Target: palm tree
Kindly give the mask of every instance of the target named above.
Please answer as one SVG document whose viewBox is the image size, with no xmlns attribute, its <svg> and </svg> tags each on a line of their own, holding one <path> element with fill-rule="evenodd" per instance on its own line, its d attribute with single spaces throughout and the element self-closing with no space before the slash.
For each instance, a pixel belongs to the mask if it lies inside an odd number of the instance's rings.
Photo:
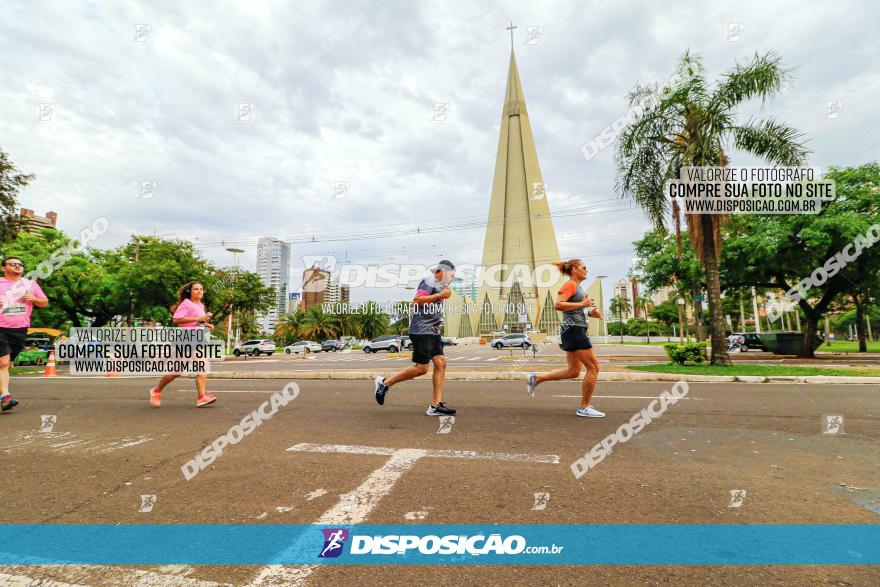
<svg viewBox="0 0 880 587">
<path fill-rule="evenodd" d="M 305 313 L 302 308 L 298 308 L 295 312 L 282 314 L 277 321 L 275 329 L 275 337 L 285 344 L 291 343 L 297 340 L 302 336 L 301 329 L 305 317 Z"/>
<path fill-rule="evenodd" d="M 371 339 L 388 333 L 390 329 L 390 318 L 388 314 L 383 313 L 375 302 L 369 302 L 361 308 L 360 314 L 357 314 L 360 325 L 361 336 L 368 339 Z"/>
<path fill-rule="evenodd" d="M 749 120 L 741 125 L 736 119 L 736 111 L 742 103 L 756 97 L 764 100 L 778 94 L 790 81 L 790 72 L 782 68 L 780 58 L 773 52 L 755 56 L 749 64 L 737 64 L 710 88 L 705 78 L 700 60 L 686 51 L 677 67 L 677 78 L 683 80 L 672 88 L 663 88 L 659 99 L 649 102 L 660 88 L 639 86 L 630 95 L 630 105 L 646 105 L 622 132 L 618 141 L 616 157 L 618 172 L 617 188 L 623 197 L 630 197 L 643 208 L 656 228 L 665 232 L 668 205 L 664 192 L 664 183 L 670 179 L 678 179 L 680 168 L 687 166 L 727 166 L 729 162 L 727 151 L 731 147 L 757 156 L 770 163 L 790 166 L 803 165 L 808 152 L 801 141 L 801 132 L 771 117 Z M 710 318 L 712 364 L 729 365 L 730 361 L 723 338 L 724 328 L 718 267 L 722 245 L 720 228 L 726 216 L 714 214 L 686 214 L 689 237 L 706 276 Z"/>
<path fill-rule="evenodd" d="M 620 324 L 620 337 L 621 345 L 623 342 L 623 317 L 629 308 L 629 303 L 626 297 L 617 295 L 612 298 L 609 306 L 609 310 L 611 314 L 617 317 Z"/>
<path fill-rule="evenodd" d="M 322 307 L 316 304 L 309 307 L 305 310 L 303 320 L 300 326 L 300 332 L 302 337 L 318 341 L 334 338 L 338 335 L 337 322 L 332 315 L 324 312 Z"/>
<path fill-rule="evenodd" d="M 331 318 L 338 333 L 339 337 L 343 338 L 347 336 L 360 336 L 360 323 L 356 314 L 349 311 L 347 307 L 341 312 L 331 314 Z"/>
<path fill-rule="evenodd" d="M 400 302 L 396 302 L 393 309 L 394 315 L 393 314 L 394 321 L 391 326 L 395 331 L 395 333 L 400 334 L 408 330 L 410 323 L 410 315 L 412 306 L 411 302 L 401 301 Z"/>
</svg>

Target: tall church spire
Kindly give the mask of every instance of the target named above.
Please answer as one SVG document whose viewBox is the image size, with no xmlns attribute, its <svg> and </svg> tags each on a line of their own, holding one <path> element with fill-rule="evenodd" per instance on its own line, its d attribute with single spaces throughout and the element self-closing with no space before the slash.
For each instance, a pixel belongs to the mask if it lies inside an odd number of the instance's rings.
<svg viewBox="0 0 880 587">
<path fill-rule="evenodd" d="M 498 145 L 483 256 L 483 267 L 505 264 L 509 266 L 495 275 L 501 277 L 502 286 L 498 288 L 487 287 L 478 298 L 481 302 L 487 294 L 493 304 L 515 302 L 507 299 L 511 293 L 529 305 L 528 322 L 537 327 L 546 294 L 550 288 L 537 287 L 521 275 L 511 275 L 515 266 L 526 267 L 532 276 L 536 266 L 559 260 L 559 253 L 547 199 L 547 192 L 541 172 L 515 54 L 512 48 L 503 105 Z M 494 312 L 499 330 L 509 319 L 509 312 Z M 519 287 L 514 290 L 513 283 L 519 283 Z M 519 325 L 507 325 L 513 330 Z"/>
</svg>

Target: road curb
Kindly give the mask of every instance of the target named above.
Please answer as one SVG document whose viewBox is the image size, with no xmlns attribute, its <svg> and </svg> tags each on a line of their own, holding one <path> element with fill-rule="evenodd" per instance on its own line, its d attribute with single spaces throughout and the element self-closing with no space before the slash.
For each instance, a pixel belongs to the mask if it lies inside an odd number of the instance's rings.
<svg viewBox="0 0 880 587">
<path fill-rule="evenodd" d="M 823 384 L 880 384 L 880 378 L 859 376 L 743 376 L 683 375 L 668 373 L 631 372 L 600 372 L 598 381 L 621 382 L 675 381 L 729 383 L 792 383 Z M 341 370 L 337 371 L 323 370 L 297 370 L 293 371 L 218 372 L 207 374 L 210 379 L 276 379 L 299 380 L 370 380 L 379 375 L 388 375 L 389 370 Z M 525 381 L 528 372 L 524 370 L 512 371 L 453 371 L 445 373 L 448 381 Z M 582 374 L 578 379 L 584 379 Z"/>
</svg>

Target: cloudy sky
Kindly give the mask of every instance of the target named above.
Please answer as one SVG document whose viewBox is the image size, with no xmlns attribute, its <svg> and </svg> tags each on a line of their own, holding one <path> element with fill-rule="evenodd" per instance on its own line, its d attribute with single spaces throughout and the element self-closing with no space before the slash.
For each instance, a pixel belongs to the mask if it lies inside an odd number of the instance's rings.
<svg viewBox="0 0 880 587">
<path fill-rule="evenodd" d="M 811 166 L 854 165 L 880 158 L 878 6 L 870 2 L 619 2 L 418 2 L 156 2 L 4 2 L 0 22 L 0 146 L 22 170 L 38 177 L 21 195 L 21 205 L 42 212 L 57 210 L 61 229 L 73 233 L 102 215 L 112 224 L 97 246 L 114 247 L 136 233 L 192 239 L 205 256 L 222 265 L 233 263 L 228 246 L 245 248 L 242 266 L 254 269 L 257 237 L 270 235 L 293 241 L 293 283 L 298 283 L 304 256 L 329 255 L 351 263 L 430 263 L 442 257 L 466 264 L 480 261 L 484 230 L 480 227 L 414 236 L 376 237 L 374 233 L 426 226 L 483 222 L 487 214 L 510 45 L 508 22 L 514 21 L 516 54 L 552 211 L 591 205 L 590 213 L 560 217 L 555 222 L 561 255 L 584 257 L 593 274 L 623 277 L 633 258 L 631 243 L 648 228 L 642 212 L 616 200 L 612 148 L 586 161 L 579 148 L 626 111 L 626 94 L 635 85 L 669 78 L 677 58 L 688 48 L 702 56 L 710 79 L 758 51 L 776 50 L 797 73 L 794 85 L 773 102 L 750 104 L 741 115 L 776 115 L 802 130 L 809 139 Z M 353 300 L 403 298 L 405 291 L 353 292 Z M 450 104 L 445 121 L 431 120 L 435 103 Z M 346 196 L 333 198 L 336 182 L 349 182 Z M 152 197 L 142 198 L 143 182 L 157 182 Z M 238 120 L 241 104 L 254 105 L 248 120 Z M 733 164 L 754 163 L 734 152 Z M 528 43 L 528 27 L 541 34 Z M 827 102 L 841 102 L 829 116 Z"/>
</svg>

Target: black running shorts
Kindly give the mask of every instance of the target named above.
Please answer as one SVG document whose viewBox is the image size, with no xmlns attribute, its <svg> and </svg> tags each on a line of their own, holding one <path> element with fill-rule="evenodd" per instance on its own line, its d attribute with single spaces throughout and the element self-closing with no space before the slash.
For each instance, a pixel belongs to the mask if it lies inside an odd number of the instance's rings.
<svg viewBox="0 0 880 587">
<path fill-rule="evenodd" d="M 580 326 L 565 326 L 561 332 L 561 341 L 560 348 L 567 352 L 591 349 L 592 345 L 587 334 L 587 328 Z"/>
<path fill-rule="evenodd" d="M 440 355 L 444 355 L 441 336 L 432 334 L 410 334 L 409 336 L 412 343 L 413 352 L 412 357 L 413 362 L 419 364 L 428 364 L 434 356 Z"/>
<path fill-rule="evenodd" d="M 10 356 L 10 361 L 14 361 L 17 356 L 24 348 L 26 344 L 28 327 L 18 328 L 6 328 L 0 327 L 0 356 Z"/>
</svg>

